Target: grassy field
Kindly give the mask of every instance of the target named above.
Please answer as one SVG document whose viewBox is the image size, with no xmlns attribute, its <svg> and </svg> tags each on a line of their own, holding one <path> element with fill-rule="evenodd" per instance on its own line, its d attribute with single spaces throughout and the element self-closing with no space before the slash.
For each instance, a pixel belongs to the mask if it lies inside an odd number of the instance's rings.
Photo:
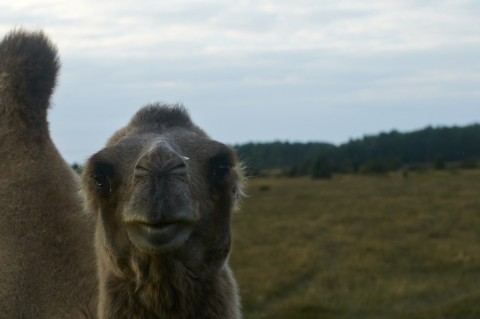
<svg viewBox="0 0 480 319">
<path fill-rule="evenodd" d="M 234 216 L 234 244 L 231 262 L 240 286 L 246 319 L 267 318 L 285 319 L 328 318 L 401 318 L 409 319 L 454 318 L 480 318 L 480 171 L 413 173 L 407 180 L 396 174 L 379 177 L 339 175 L 328 181 L 315 181 L 308 179 L 254 179 L 249 182 L 248 194 L 241 211 Z"/>
</svg>

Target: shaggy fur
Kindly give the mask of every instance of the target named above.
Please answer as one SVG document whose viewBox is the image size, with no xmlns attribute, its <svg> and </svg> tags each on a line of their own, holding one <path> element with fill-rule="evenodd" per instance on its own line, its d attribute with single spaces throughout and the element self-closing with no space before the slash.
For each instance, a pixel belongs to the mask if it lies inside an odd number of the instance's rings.
<svg viewBox="0 0 480 319">
<path fill-rule="evenodd" d="M 230 249 L 230 222 L 232 208 L 241 191 L 243 177 L 240 166 L 232 150 L 222 144 L 209 139 L 203 131 L 193 124 L 185 110 L 179 106 L 152 105 L 139 110 L 128 126 L 120 130 L 111 138 L 106 147 L 91 158 L 84 169 L 83 186 L 87 198 L 89 210 L 96 218 L 96 243 L 99 266 L 100 293 L 99 312 L 101 318 L 149 318 L 178 319 L 196 318 L 215 319 L 219 318 L 232 319 L 241 318 L 236 284 L 227 261 Z M 157 227 L 168 229 L 173 224 L 185 227 L 166 241 Z M 148 228 L 139 232 L 135 231 L 137 226 Z"/>
<path fill-rule="evenodd" d="M 56 50 L 41 32 L 29 32 L 18 30 L 7 35 L 0 44 L 0 318 L 93 318 L 96 311 L 97 297 L 95 256 L 93 246 L 93 227 L 82 210 L 82 203 L 78 196 L 78 178 L 61 157 L 50 138 L 46 116 L 50 98 L 54 88 L 59 65 Z"/>
<path fill-rule="evenodd" d="M 231 213 L 242 192 L 243 173 L 234 152 L 226 146 L 212 140 L 192 122 L 182 106 L 151 105 L 140 110 L 128 125 L 113 136 L 105 148 L 90 158 L 85 167 L 82 183 L 88 214 L 82 212 L 84 203 L 79 194 L 79 180 L 62 158 L 51 141 L 46 117 L 59 66 L 56 50 L 41 32 L 28 32 L 19 30 L 7 35 L 0 46 L 0 316 L 6 318 L 90 318 L 237 319 L 241 318 L 236 282 L 228 265 L 231 237 L 230 231 Z"/>
</svg>

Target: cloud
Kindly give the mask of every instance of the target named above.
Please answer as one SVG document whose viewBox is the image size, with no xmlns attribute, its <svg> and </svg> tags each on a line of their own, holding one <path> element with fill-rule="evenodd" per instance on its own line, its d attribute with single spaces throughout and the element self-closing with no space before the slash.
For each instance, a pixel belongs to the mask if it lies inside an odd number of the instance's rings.
<svg viewBox="0 0 480 319">
<path fill-rule="evenodd" d="M 45 29 L 58 46 L 63 61 L 59 85 L 51 114 L 52 131 L 59 147 L 70 161 L 84 159 L 98 149 L 113 131 L 126 123 L 140 105 L 159 100 L 166 102 L 185 102 L 197 122 L 215 137 L 227 142 L 279 139 L 343 141 L 350 137 L 389 128 L 411 128 L 443 121 L 475 119 L 474 105 L 478 104 L 480 81 L 479 77 L 480 25 L 477 21 L 480 10 L 480 4 L 473 0 L 442 0 L 432 1 L 394 0 L 345 1 L 275 0 L 244 1 L 222 0 L 139 1 L 121 0 L 116 2 L 47 0 L 41 3 L 31 0 L 18 0 L 0 4 L 0 35 L 17 26 Z M 467 111 L 460 115 L 459 106 Z"/>
<path fill-rule="evenodd" d="M 126 1 L 108 2 L 51 0 L 41 4 L 33 1 L 16 1 L 2 8 L 3 29 L 10 24 L 44 25 L 55 37 L 67 52 L 108 55 L 117 52 L 122 56 L 159 48 L 167 43 L 174 52 L 176 46 L 186 44 L 207 54 L 222 54 L 240 52 L 314 49 L 353 52 L 392 51 L 431 48 L 466 43 L 478 43 L 480 27 L 476 21 L 477 15 L 469 9 L 473 2 L 455 4 L 449 1 L 439 1 L 429 5 L 420 5 L 411 1 L 344 1 L 340 2 L 320 1 L 313 3 L 309 1 L 244 1 L 240 2 L 224 1 L 177 1 L 173 2 L 159 1 L 152 2 Z"/>
</svg>

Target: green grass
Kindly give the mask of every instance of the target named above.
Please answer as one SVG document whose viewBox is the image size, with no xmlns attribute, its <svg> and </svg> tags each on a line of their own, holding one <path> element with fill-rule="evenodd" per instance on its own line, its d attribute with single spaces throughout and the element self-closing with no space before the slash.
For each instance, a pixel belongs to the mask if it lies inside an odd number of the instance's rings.
<svg viewBox="0 0 480 319">
<path fill-rule="evenodd" d="M 234 216 L 234 244 L 231 262 L 240 286 L 245 318 L 293 319 L 312 318 L 480 318 L 480 171 L 464 171 L 453 174 L 449 172 L 435 172 L 411 175 L 407 180 L 396 174 L 381 177 L 340 175 L 329 181 L 315 181 L 307 179 L 255 179 L 250 181 L 248 191 L 249 197 L 244 201 L 241 212 Z"/>
</svg>

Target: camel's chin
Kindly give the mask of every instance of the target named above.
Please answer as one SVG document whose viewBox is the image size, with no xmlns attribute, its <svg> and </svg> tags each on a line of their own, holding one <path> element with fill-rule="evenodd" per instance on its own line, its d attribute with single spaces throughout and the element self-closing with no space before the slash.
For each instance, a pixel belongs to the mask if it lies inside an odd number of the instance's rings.
<svg viewBox="0 0 480 319">
<path fill-rule="evenodd" d="M 193 229 L 193 225 L 191 224 L 180 222 L 173 222 L 175 223 L 156 224 L 134 223 L 129 223 L 127 226 L 128 235 L 133 245 L 142 250 L 158 253 L 170 252 L 179 249 L 187 241 Z"/>
</svg>

